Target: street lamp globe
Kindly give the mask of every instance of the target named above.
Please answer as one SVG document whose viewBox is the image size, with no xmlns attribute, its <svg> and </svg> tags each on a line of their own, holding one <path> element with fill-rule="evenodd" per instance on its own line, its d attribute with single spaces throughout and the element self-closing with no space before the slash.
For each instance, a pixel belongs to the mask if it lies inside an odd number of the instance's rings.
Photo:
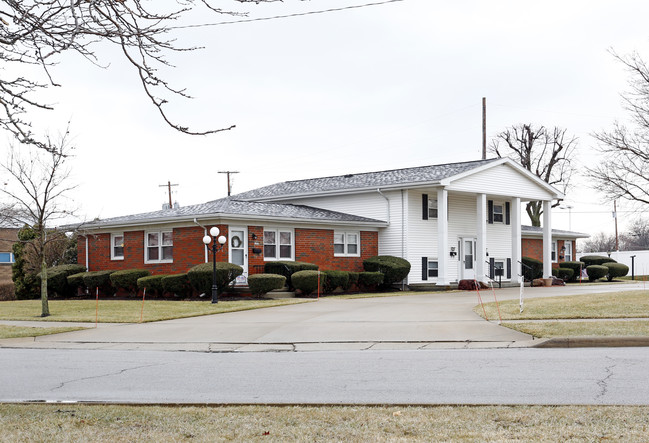
<svg viewBox="0 0 649 443">
<path fill-rule="evenodd" d="M 220 232 L 219 228 L 216 226 L 212 226 L 214 227 L 210 228 L 210 235 L 213 237 L 218 237 Z"/>
<path fill-rule="evenodd" d="M 209 245 L 211 241 L 211 237 L 209 235 L 205 235 L 202 240 L 205 245 Z"/>
<path fill-rule="evenodd" d="M 224 236 L 222 235 L 218 237 L 218 243 L 221 245 L 223 245 L 227 242 L 227 238 Z"/>
</svg>

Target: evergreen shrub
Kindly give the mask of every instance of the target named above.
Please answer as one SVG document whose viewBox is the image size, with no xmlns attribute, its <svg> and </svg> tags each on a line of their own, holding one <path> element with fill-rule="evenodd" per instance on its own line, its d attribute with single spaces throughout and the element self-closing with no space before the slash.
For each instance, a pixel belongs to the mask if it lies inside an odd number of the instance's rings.
<svg viewBox="0 0 649 443">
<path fill-rule="evenodd" d="M 112 287 L 110 279 L 110 275 L 116 271 L 108 270 L 103 271 L 92 271 L 84 273 L 82 278 L 85 286 L 90 290 L 88 291 L 94 292 L 98 288 L 103 293 L 108 293 L 112 291 Z"/>
<path fill-rule="evenodd" d="M 318 289 L 318 271 L 314 270 L 305 270 L 296 272 L 292 275 L 292 279 L 295 289 L 299 289 L 303 295 L 309 295 Z M 328 276 L 324 273 L 320 273 L 320 290 L 322 293 Z"/>
<path fill-rule="evenodd" d="M 210 295 L 212 286 L 213 274 L 213 263 L 202 263 L 191 268 L 187 273 L 188 278 L 193 288 L 200 294 Z M 217 294 L 222 294 L 237 277 L 243 274 L 243 268 L 237 265 L 225 262 L 216 262 L 216 272 Z"/>
<path fill-rule="evenodd" d="M 188 277 L 186 273 L 180 273 L 182 274 L 164 275 L 161 277 L 162 292 L 165 292 L 174 294 L 178 297 L 183 299 L 191 296 L 192 288 Z"/>
<path fill-rule="evenodd" d="M 586 264 L 586 266 L 595 265 L 602 265 L 605 263 L 615 263 L 617 262 L 613 259 L 609 257 L 605 256 L 591 255 L 586 255 L 588 256 L 583 256 L 578 260 Z"/>
<path fill-rule="evenodd" d="M 347 290 L 349 287 L 349 272 L 346 271 L 328 270 L 323 272 L 327 274 L 325 289 L 325 292 L 330 293 L 340 287 L 344 290 Z"/>
<path fill-rule="evenodd" d="M 66 265 L 61 265 L 52 267 L 47 269 L 47 278 L 48 294 L 52 294 L 63 297 L 71 296 L 75 294 L 76 287 L 68 285 L 67 276 L 86 271 L 85 266 L 76 264 L 68 264 Z M 37 278 L 38 284 L 40 285 L 42 273 L 38 273 Z"/>
<path fill-rule="evenodd" d="M 523 276 L 526 281 L 532 281 L 539 278 L 543 278 L 543 262 L 539 260 L 529 257 L 522 257 L 522 263 L 526 266 L 523 266 Z"/>
<path fill-rule="evenodd" d="M 137 292 L 137 279 L 151 275 L 148 270 L 140 269 L 128 269 L 124 270 L 117 271 L 111 274 L 110 277 L 111 284 L 117 289 L 122 289 L 129 292 Z"/>
<path fill-rule="evenodd" d="M 374 256 L 363 261 L 363 266 L 366 272 L 380 272 L 384 274 L 383 285 L 387 286 L 396 283 L 400 282 L 406 278 L 410 272 L 411 266 L 409 262 L 403 258 L 392 256 Z"/>
<path fill-rule="evenodd" d="M 589 277 L 589 281 L 595 281 L 600 279 L 606 277 L 609 271 L 608 267 L 601 265 L 591 265 L 587 266 L 586 270 Z"/>
<path fill-rule="evenodd" d="M 150 296 L 162 296 L 164 290 L 162 280 L 167 274 L 160 274 L 158 275 L 152 275 L 141 277 L 137 279 L 137 287 L 140 291 L 146 289 L 146 293 Z"/>
<path fill-rule="evenodd" d="M 608 268 L 607 281 L 611 281 L 615 278 L 619 277 L 623 277 L 627 275 L 629 271 L 629 267 L 626 265 L 621 263 L 617 263 L 607 262 L 602 265 Z"/>
<path fill-rule="evenodd" d="M 286 277 L 282 275 L 261 273 L 262 274 L 253 274 L 248 277 L 248 284 L 253 296 L 259 297 L 270 291 L 283 288 L 286 282 Z"/>
</svg>

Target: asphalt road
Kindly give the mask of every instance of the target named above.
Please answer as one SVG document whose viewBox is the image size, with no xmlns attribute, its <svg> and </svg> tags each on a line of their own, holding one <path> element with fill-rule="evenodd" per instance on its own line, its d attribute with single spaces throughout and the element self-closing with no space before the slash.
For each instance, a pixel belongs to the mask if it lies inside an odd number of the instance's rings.
<svg viewBox="0 0 649 443">
<path fill-rule="evenodd" d="M 649 405 L 649 348 L 537 349 L 520 349 L 384 351 L 272 352 L 222 353 L 47 349 L 0 349 L 0 402 L 32 401 L 66 401 L 152 403 L 236 404 L 535 404 L 545 405 L 576 404 Z"/>
</svg>

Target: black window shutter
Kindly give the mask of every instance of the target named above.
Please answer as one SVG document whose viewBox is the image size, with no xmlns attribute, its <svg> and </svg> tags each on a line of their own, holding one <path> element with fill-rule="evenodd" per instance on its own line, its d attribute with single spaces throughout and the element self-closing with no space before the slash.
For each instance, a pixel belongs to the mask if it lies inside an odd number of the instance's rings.
<svg viewBox="0 0 649 443">
<path fill-rule="evenodd" d="M 493 258 L 490 258 L 489 263 L 490 268 L 489 271 L 490 278 L 493 280 L 495 277 L 495 258 L 491 257 Z"/>
<path fill-rule="evenodd" d="M 506 274 L 508 279 L 511 279 L 511 258 L 507 258 L 506 265 Z"/>
<path fill-rule="evenodd" d="M 493 224 L 494 223 L 493 208 L 494 205 L 493 200 L 488 200 L 488 222 L 489 224 Z"/>
<path fill-rule="evenodd" d="M 428 278 L 428 258 L 426 257 L 422 257 L 422 280 L 427 280 Z"/>
<path fill-rule="evenodd" d="M 428 194 L 422 194 L 422 219 L 424 220 L 428 220 Z"/>
<path fill-rule="evenodd" d="M 505 205 L 505 210 L 506 214 L 505 215 L 506 221 L 506 225 L 510 225 L 510 202 L 506 202 Z"/>
</svg>

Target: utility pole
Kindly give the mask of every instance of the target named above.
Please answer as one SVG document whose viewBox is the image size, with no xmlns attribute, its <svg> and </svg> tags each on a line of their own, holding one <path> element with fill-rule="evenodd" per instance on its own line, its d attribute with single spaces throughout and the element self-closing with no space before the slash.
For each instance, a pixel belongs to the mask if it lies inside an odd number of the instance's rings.
<svg viewBox="0 0 649 443">
<path fill-rule="evenodd" d="M 159 187 L 167 187 L 168 189 L 169 209 L 172 209 L 173 207 L 171 193 L 171 187 L 174 186 L 178 186 L 178 184 L 171 184 L 169 180 L 168 183 L 163 185 L 159 185 Z"/>
<path fill-rule="evenodd" d="M 616 251 L 619 252 L 619 248 L 618 231 L 618 221 L 616 204 L 616 200 L 614 200 L 614 209 L 613 216 L 615 220 L 615 241 Z"/>
<path fill-rule="evenodd" d="M 233 174 L 239 173 L 239 171 L 218 171 L 218 173 L 223 174 L 227 174 L 227 187 L 228 191 L 227 195 L 230 196 L 231 194 L 231 188 L 230 175 Z"/>
<path fill-rule="evenodd" d="M 482 97 L 482 135 L 483 139 L 482 148 L 482 159 L 486 161 L 487 154 L 486 121 L 486 97 Z"/>
</svg>

